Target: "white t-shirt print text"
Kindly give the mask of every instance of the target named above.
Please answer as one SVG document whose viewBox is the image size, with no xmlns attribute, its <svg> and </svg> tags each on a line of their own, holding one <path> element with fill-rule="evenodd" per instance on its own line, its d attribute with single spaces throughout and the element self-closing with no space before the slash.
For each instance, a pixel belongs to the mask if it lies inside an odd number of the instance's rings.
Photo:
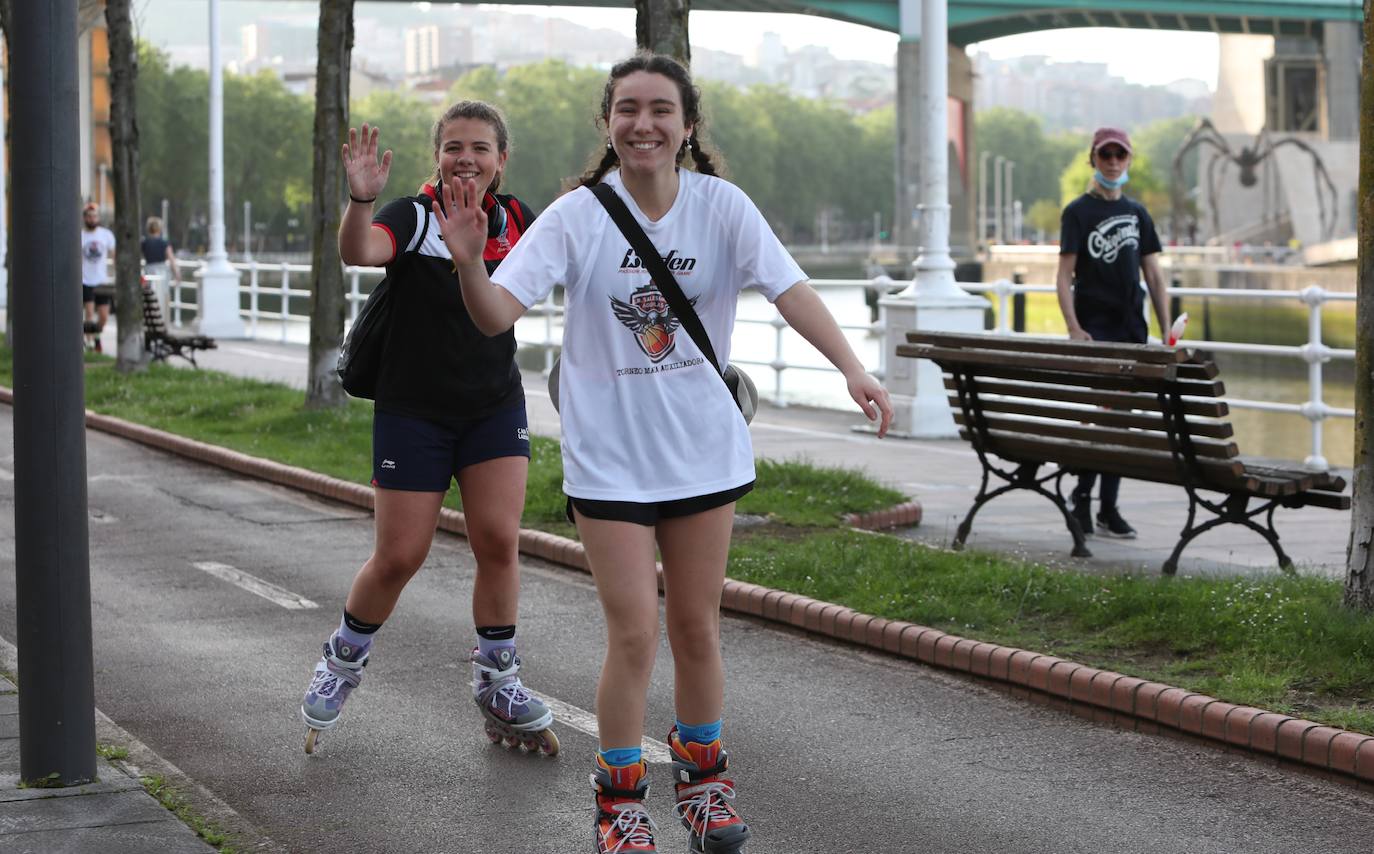
<svg viewBox="0 0 1374 854">
<path fill-rule="evenodd" d="M 1114 263 L 1123 247 L 1128 246 L 1139 248 L 1140 239 L 1139 218 L 1133 213 L 1109 218 L 1100 223 L 1088 236 L 1087 245 L 1090 256 L 1109 264 Z"/>
</svg>

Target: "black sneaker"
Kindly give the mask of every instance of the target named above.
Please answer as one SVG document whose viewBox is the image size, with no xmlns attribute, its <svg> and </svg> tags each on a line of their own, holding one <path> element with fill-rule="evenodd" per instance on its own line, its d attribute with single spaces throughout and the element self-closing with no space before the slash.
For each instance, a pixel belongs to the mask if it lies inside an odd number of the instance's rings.
<svg viewBox="0 0 1374 854">
<path fill-rule="evenodd" d="M 1123 539 L 1134 539 L 1137 535 L 1136 530 L 1126 522 L 1115 508 L 1098 511 L 1097 522 L 1102 528 L 1102 532 L 1104 536 Z"/>
<path fill-rule="evenodd" d="M 1087 537 L 1094 535 L 1094 526 L 1090 509 L 1090 501 L 1075 498 L 1072 505 L 1071 513 L 1075 520 L 1079 525 L 1084 536 Z"/>
</svg>

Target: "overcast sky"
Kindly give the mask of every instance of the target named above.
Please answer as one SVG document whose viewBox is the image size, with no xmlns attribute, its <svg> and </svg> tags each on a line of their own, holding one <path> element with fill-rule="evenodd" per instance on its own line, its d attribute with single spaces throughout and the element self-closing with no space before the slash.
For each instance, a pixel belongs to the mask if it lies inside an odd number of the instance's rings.
<svg viewBox="0 0 1374 854">
<path fill-rule="evenodd" d="M 1210 34 L 1138 30 L 1082 29 L 1036 32 L 984 42 L 970 48 L 1000 58 L 1033 54 L 1047 55 L 1054 61 L 1106 62 L 1110 73 L 1139 84 L 1165 84 L 1181 78 L 1201 79 L 1214 89 L 1217 75 L 1218 39 Z M 815 16 L 774 13 L 710 12 L 692 11 L 690 26 L 693 45 L 749 56 L 767 31 L 777 33 L 789 49 L 815 44 L 827 46 L 836 57 L 891 63 L 898 42 L 895 34 Z M 140 33 L 162 47 L 173 37 L 180 42 L 200 34 L 207 25 L 206 0 L 133 0 Z M 609 27 L 633 36 L 634 14 L 627 1 L 626 8 L 482 4 L 518 13 L 552 15 L 594 27 Z M 312 2 L 221 0 L 224 44 L 238 46 L 239 35 L 232 23 L 254 14 L 289 15 L 310 19 L 317 14 L 318 5 Z M 408 17 L 404 3 L 370 3 L 363 0 L 354 8 L 360 17 L 379 12 L 392 20 Z M 417 7 L 435 7 L 429 16 L 416 9 L 416 18 L 462 14 L 461 5 L 416 3 Z"/>
<path fill-rule="evenodd" d="M 1139 84 L 1164 84 L 1183 78 L 1201 79 L 1215 89 L 1218 66 L 1218 38 L 1213 34 L 1117 29 L 1072 29 L 1023 34 L 984 42 L 970 48 L 971 52 L 983 51 L 997 58 L 1039 54 L 1047 55 L 1056 61 L 1106 62 L 1110 73 Z M 748 56 L 765 32 L 776 32 L 790 49 L 815 44 L 826 45 L 834 55 L 844 58 L 889 61 L 896 51 L 897 35 L 883 31 L 813 16 L 789 14 L 692 11 L 689 18 L 693 44 Z M 633 31 L 633 10 L 561 6 L 501 6 L 512 11 L 554 15 L 589 25 Z"/>
</svg>

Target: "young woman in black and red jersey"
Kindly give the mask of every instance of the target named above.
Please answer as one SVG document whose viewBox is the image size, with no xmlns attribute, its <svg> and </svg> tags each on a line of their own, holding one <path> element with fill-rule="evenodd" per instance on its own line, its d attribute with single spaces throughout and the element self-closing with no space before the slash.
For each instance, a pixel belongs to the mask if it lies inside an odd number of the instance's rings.
<svg viewBox="0 0 1374 854">
<path fill-rule="evenodd" d="M 430 549 L 443 497 L 455 477 L 462 497 L 469 544 L 478 563 L 471 604 L 477 639 L 472 654 L 473 692 L 492 741 L 555 753 L 558 748 L 549 709 L 521 685 L 515 636 L 519 589 L 517 546 L 530 451 L 525 405 L 512 330 L 489 338 L 475 327 L 464 305 L 454 264 L 431 211 L 437 185 L 457 180 L 470 181 L 481 190 L 489 234 L 482 254 L 488 268 L 494 269 L 529 226 L 534 212 L 513 197 L 497 194 L 509 154 L 509 132 L 500 111 L 485 103 L 465 100 L 450 107 L 436 123 L 433 134 L 436 173 L 417 196 L 394 199 L 374 214 L 376 202 L 388 179 L 393 152 L 378 153 L 378 128 L 351 129 L 342 153 L 351 197 L 339 230 L 339 254 L 346 265 L 386 266 L 392 307 L 375 397 L 373 456 L 376 537 L 374 551 L 353 580 L 338 628 L 326 642 L 301 708 L 310 753 L 318 734 L 337 725 L 343 704 L 360 679 L 378 629 L 392 613 L 405 586 L 421 566 Z"/>
</svg>

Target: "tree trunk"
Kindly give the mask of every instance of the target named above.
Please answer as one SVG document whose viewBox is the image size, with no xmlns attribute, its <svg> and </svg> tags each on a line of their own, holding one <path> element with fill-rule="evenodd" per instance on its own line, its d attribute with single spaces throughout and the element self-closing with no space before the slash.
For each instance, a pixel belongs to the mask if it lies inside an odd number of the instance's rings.
<svg viewBox="0 0 1374 854">
<path fill-rule="evenodd" d="M 113 226 L 116 241 L 115 268 L 118 337 L 116 370 L 126 373 L 146 367 L 143 338 L 140 233 L 139 156 L 135 98 L 137 70 L 137 53 L 132 32 L 130 0 L 108 0 L 105 10 L 108 34 L 111 98 L 110 117 L 113 167 L 112 176 L 115 211 Z"/>
<path fill-rule="evenodd" d="M 635 0 L 636 18 L 636 39 L 638 48 L 672 56 L 684 65 L 690 67 L 690 51 L 688 27 L 690 0 Z"/>
<path fill-rule="evenodd" d="M 1348 552 L 1344 601 L 1347 606 L 1369 612 L 1374 611 L 1374 479 L 1374 430 L 1369 422 L 1374 412 L 1374 292 L 1374 20 L 1374 0 L 1364 0 L 1363 67 L 1361 94 L 1359 159 L 1357 296 L 1355 389 L 1354 474 L 1352 524 Z"/>
<path fill-rule="evenodd" d="M 346 303 L 343 273 L 337 246 L 337 235 L 341 218 L 344 183 L 340 149 L 347 133 L 354 0 L 320 0 L 317 58 L 312 217 L 312 286 L 308 376 L 306 408 L 339 407 L 348 400 L 334 371 L 342 342 Z"/>
</svg>

